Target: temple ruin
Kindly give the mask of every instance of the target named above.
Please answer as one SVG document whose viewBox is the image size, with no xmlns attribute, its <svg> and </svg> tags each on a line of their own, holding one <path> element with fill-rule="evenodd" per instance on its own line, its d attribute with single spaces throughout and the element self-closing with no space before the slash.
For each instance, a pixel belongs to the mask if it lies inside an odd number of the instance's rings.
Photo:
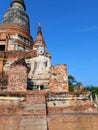
<svg viewBox="0 0 98 130">
<path fill-rule="evenodd" d="M 67 130 L 80 130 L 77 123 L 74 125 L 75 120 L 81 121 L 83 115 L 80 113 L 85 113 L 84 118 L 89 118 L 88 115 L 89 112 L 92 119 L 92 123 L 94 120 L 91 114 L 98 113 L 98 100 L 94 101 L 89 99 L 90 93 L 86 92 L 79 91 L 69 92 L 67 68 L 66 64 L 59 64 L 54 67 L 51 63 L 51 54 L 45 50 L 47 47 L 43 37 L 40 23 L 38 24 L 38 28 L 36 38 L 34 41 L 30 33 L 30 29 L 29 18 L 26 12 L 26 6 L 24 0 L 12 0 L 9 9 L 4 13 L 2 21 L 0 25 L 0 130 L 65 130 L 67 127 Z M 74 126 L 73 129 L 69 128 L 70 125 L 67 124 L 63 126 L 56 126 L 55 117 L 59 123 L 59 118 L 65 122 L 73 122 Z M 85 123 L 83 128 L 81 124 L 81 129 L 87 130 Z M 98 124 L 92 125 L 92 127 L 98 126 Z M 64 114 L 66 119 L 63 119 Z M 55 126 L 52 126 L 52 121 Z M 97 128 L 93 129 L 97 130 Z"/>
</svg>

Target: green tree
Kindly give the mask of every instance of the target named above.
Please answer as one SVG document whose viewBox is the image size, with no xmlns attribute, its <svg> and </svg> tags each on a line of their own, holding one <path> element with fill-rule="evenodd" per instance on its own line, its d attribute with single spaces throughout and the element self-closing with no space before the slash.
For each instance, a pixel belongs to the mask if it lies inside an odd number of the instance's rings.
<svg viewBox="0 0 98 130">
<path fill-rule="evenodd" d="M 73 76 L 71 74 L 70 76 L 69 74 L 68 79 L 69 91 L 72 92 L 74 91 L 74 86 L 76 86 L 77 82 Z"/>
<path fill-rule="evenodd" d="M 98 86 L 87 86 L 83 89 L 86 91 L 90 91 L 93 97 L 94 98 L 95 98 L 95 94 L 97 94 L 98 96 Z"/>
</svg>

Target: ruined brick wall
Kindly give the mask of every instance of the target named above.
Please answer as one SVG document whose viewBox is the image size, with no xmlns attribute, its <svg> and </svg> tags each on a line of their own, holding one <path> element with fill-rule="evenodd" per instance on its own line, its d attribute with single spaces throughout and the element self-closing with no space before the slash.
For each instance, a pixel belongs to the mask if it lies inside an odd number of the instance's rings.
<svg viewBox="0 0 98 130">
<path fill-rule="evenodd" d="M 51 76 L 50 79 L 50 84 L 49 85 L 50 91 L 59 92 L 65 92 L 63 91 L 68 92 L 68 77 L 67 72 L 66 65 L 60 64 L 61 65 L 52 66 L 50 69 Z"/>
<path fill-rule="evenodd" d="M 63 115 L 56 116 L 58 115 L 54 116 L 48 117 L 48 129 L 47 127 L 47 123 L 45 118 L 35 118 L 31 116 L 17 116 L 19 115 L 3 116 L 5 115 L 0 116 L 0 130 L 97 130 L 98 128 L 98 114 L 86 115 L 79 114 L 75 115 L 70 115 L 70 114 L 69 115 L 65 115 L 61 116 Z"/>
<path fill-rule="evenodd" d="M 20 122 L 19 117 L 15 116 L 8 116 L 0 115 L 0 130 L 21 130 L 19 129 L 20 125 Z"/>
<path fill-rule="evenodd" d="M 35 117 L 35 118 L 32 116 L 22 116 L 21 119 L 20 124 L 20 128 L 17 130 L 47 130 L 47 119 L 45 118 L 41 118 Z M 14 130 L 15 130 L 15 129 L 14 128 Z"/>
<path fill-rule="evenodd" d="M 24 104 L 25 110 L 31 113 L 33 117 L 46 117 L 46 103 L 45 94 L 43 92 L 39 91 L 29 91 L 26 98 L 26 103 Z"/>
<path fill-rule="evenodd" d="M 8 91 L 13 92 L 22 92 L 26 91 L 27 87 L 27 68 L 25 66 L 19 65 L 14 65 L 16 66 L 12 66 L 9 72 L 8 79 L 8 86 L 7 87 Z"/>
<path fill-rule="evenodd" d="M 17 115 L 5 116 L 1 115 L 3 116 L 0 116 L 0 130 L 47 130 L 47 120 L 44 118 L 35 118 L 32 116 L 21 116 Z"/>
<path fill-rule="evenodd" d="M 57 115 L 49 117 L 48 120 L 48 129 L 51 130 L 98 130 L 98 114 L 85 114 L 87 115 L 81 114 L 74 114 L 76 115 L 72 114 L 62 114 L 64 115 L 55 116 Z"/>
<path fill-rule="evenodd" d="M 47 124 L 46 111 L 46 107 L 45 92 L 37 91 L 27 91 L 27 93 L 22 95 L 22 93 L 14 93 L 16 92 L 10 93 L 10 91 L 8 95 L 0 97 L 0 130 L 47 130 Z"/>
<path fill-rule="evenodd" d="M 25 94 L 13 92 L 14 93 L 7 92 L 8 94 L 4 96 L 4 94 L 3 92 L 1 97 L 0 95 L 0 130 L 13 130 L 14 127 L 14 130 L 66 130 L 64 129 L 71 130 L 97 130 L 98 128 L 98 111 L 94 111 L 96 112 L 94 115 L 94 112 L 85 113 L 85 111 L 80 111 L 81 109 L 78 111 L 72 108 L 74 107 L 73 106 L 69 107 L 63 109 L 62 104 L 58 107 L 57 108 L 54 103 L 54 106 L 55 107 L 49 107 L 51 108 L 47 109 L 46 102 L 47 94 L 51 94 L 49 91 L 48 93 L 45 91 L 27 91 Z M 83 109 L 88 106 L 84 106 L 88 103 L 84 101 L 82 102 L 81 100 Z M 57 100 L 58 97 L 57 96 L 55 100 Z M 79 106 L 75 106 L 74 108 L 76 108 Z M 92 108 L 93 110 L 93 107 L 89 107 L 87 108 Z M 62 97 L 62 96 L 58 98 L 61 99 Z M 67 106 L 68 104 L 67 102 L 67 104 L 65 103 Z M 53 95 L 52 98 L 53 100 Z M 91 123 L 92 121 L 92 125 Z"/>
<path fill-rule="evenodd" d="M 89 94 L 84 93 L 80 93 L 82 94 L 78 95 L 75 93 L 65 93 L 67 92 L 58 93 L 52 92 L 52 93 L 50 92 L 47 96 L 47 98 L 46 96 L 47 102 L 48 114 L 53 114 L 64 113 L 68 112 L 71 113 L 75 112 L 74 113 L 80 112 L 84 113 L 88 113 L 91 112 L 89 113 L 97 112 L 97 105 L 95 101 L 93 107 L 92 104 L 88 97 L 86 96 Z"/>
<path fill-rule="evenodd" d="M 3 92 L 1 97 L 0 95 L 0 115 L 15 115 L 13 114 L 17 115 L 19 114 L 20 115 L 24 115 L 26 116 L 31 115 L 33 117 L 46 118 L 47 114 L 46 116 L 46 103 L 45 94 L 43 92 L 33 91 L 28 91 L 28 92 L 24 94 L 25 93 L 20 93 L 12 92 L 14 93 L 6 92 L 9 94 L 4 95 L 4 94 Z M 1 96 L 1 92 L 0 94 Z"/>
</svg>

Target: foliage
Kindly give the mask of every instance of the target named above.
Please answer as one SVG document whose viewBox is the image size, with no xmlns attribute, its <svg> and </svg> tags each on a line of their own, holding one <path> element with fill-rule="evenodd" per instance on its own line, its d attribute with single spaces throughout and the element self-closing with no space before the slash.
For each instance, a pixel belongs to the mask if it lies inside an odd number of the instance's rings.
<svg viewBox="0 0 98 130">
<path fill-rule="evenodd" d="M 95 98 L 95 94 L 97 94 L 98 96 L 98 86 L 87 86 L 83 89 L 86 91 L 90 91 L 93 97 L 94 98 Z"/>
<path fill-rule="evenodd" d="M 70 86 L 69 84 L 69 92 L 74 92 L 74 86 Z"/>
<path fill-rule="evenodd" d="M 69 85 L 74 85 L 74 84 L 76 81 L 74 77 L 70 75 L 68 77 L 68 81 Z"/>
<path fill-rule="evenodd" d="M 77 81 L 75 79 L 71 74 L 70 76 L 69 74 L 68 79 L 69 91 L 72 92 L 74 91 L 74 86 L 76 86 Z"/>
<path fill-rule="evenodd" d="M 72 92 L 74 92 L 74 88 L 75 86 L 79 88 L 79 86 L 82 86 L 82 83 L 81 82 L 77 82 L 75 78 L 71 75 L 69 75 L 68 78 L 69 91 Z M 86 91 L 90 91 L 93 97 L 94 98 L 95 98 L 95 94 L 97 94 L 98 96 L 98 86 L 87 86 L 83 88 L 84 93 Z"/>
</svg>

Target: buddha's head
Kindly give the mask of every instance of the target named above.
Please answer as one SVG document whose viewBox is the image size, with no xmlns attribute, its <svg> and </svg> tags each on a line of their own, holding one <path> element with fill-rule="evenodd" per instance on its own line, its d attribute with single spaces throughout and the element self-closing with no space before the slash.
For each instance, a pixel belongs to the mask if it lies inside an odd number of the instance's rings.
<svg viewBox="0 0 98 130">
<path fill-rule="evenodd" d="M 44 55 L 45 51 L 45 48 L 43 46 L 39 46 L 37 49 L 37 55 Z"/>
</svg>

